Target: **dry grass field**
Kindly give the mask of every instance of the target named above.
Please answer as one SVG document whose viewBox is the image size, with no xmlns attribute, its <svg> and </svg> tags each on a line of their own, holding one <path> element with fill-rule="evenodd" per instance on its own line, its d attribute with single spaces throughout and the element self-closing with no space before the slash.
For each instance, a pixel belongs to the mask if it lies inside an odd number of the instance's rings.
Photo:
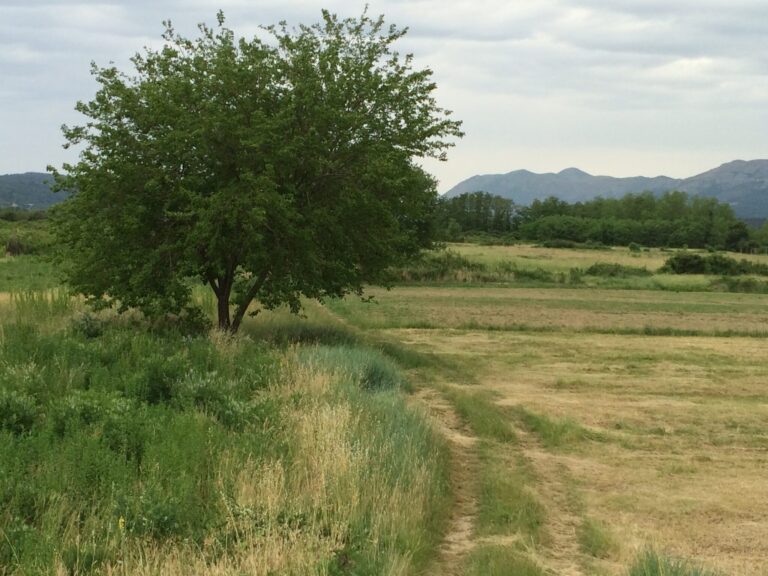
<svg viewBox="0 0 768 576">
<path fill-rule="evenodd" d="M 669 557 L 687 558 L 706 569 L 733 576 L 758 576 L 768 567 L 768 353 L 764 337 L 768 330 L 768 296 L 744 294 L 553 288 L 403 287 L 377 292 L 375 304 L 349 300 L 331 304 L 333 313 L 432 360 L 412 373 L 428 400 L 438 394 L 438 420 L 445 419 L 445 398 L 464 421 L 455 457 L 465 461 L 453 467 L 460 478 L 459 503 L 464 530 L 447 549 L 456 574 L 507 574 L 501 566 L 519 565 L 515 574 L 624 575 L 639 553 L 649 547 Z M 519 258 L 541 249 L 466 247 L 461 252 L 482 260 L 498 250 L 512 250 Z M 586 255 L 558 249 L 555 253 L 569 263 Z M 584 251 L 594 258 L 605 257 L 604 252 Z"/>
</svg>

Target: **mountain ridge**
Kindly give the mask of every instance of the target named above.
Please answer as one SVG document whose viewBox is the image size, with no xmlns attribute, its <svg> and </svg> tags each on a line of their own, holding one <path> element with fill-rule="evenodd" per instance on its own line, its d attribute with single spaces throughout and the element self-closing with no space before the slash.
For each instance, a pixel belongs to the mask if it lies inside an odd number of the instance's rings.
<svg viewBox="0 0 768 576">
<path fill-rule="evenodd" d="M 53 178 L 49 173 L 31 172 L 0 175 L 0 208 L 15 207 L 27 209 L 45 209 L 63 200 L 68 196 L 64 193 L 54 193 L 50 187 L 53 182 Z"/>
<path fill-rule="evenodd" d="M 565 168 L 559 172 L 537 173 L 521 169 L 502 174 L 475 175 L 459 183 L 444 194 L 447 199 L 468 192 L 483 191 L 511 199 L 518 204 L 527 205 L 535 200 L 553 196 L 568 202 L 579 202 L 591 200 L 597 197 L 614 198 L 630 193 L 649 191 L 658 194 L 671 190 L 681 190 L 693 195 L 713 197 L 732 206 L 737 217 L 768 218 L 768 159 L 735 160 L 690 177 L 679 179 L 661 175 L 652 177 L 638 176 L 620 178 L 603 175 L 593 175 L 574 167 Z"/>
</svg>

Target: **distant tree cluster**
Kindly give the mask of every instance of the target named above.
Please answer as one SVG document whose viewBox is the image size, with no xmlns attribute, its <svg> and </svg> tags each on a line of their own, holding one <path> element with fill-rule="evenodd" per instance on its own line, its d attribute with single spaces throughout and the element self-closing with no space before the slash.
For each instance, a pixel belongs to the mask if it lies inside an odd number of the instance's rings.
<svg viewBox="0 0 768 576">
<path fill-rule="evenodd" d="M 540 241 L 564 240 L 574 242 L 589 242 L 610 245 L 628 245 L 632 243 L 657 247 L 711 247 L 745 252 L 758 250 L 768 239 L 768 230 L 753 231 L 735 216 L 731 207 L 712 198 L 688 195 L 684 192 L 672 191 L 657 196 L 650 192 L 630 194 L 614 199 L 597 198 L 588 202 L 570 204 L 554 197 L 534 201 L 529 207 L 515 206 L 512 201 L 482 192 L 467 193 L 454 198 L 441 200 L 437 210 L 436 224 L 442 240 L 455 240 L 468 233 L 505 234 L 519 240 Z"/>
<path fill-rule="evenodd" d="M 517 228 L 521 207 L 517 206 L 510 200 L 484 192 L 465 193 L 451 199 L 442 199 L 438 204 L 435 211 L 436 227 L 442 240 L 457 240 L 464 232 L 483 232 L 495 234 L 508 234 L 514 232 Z"/>
<path fill-rule="evenodd" d="M 43 210 L 26 210 L 10 207 L 5 208 L 0 208 L 0 220 L 9 222 L 30 221 L 45 220 L 47 217 L 47 213 Z"/>
</svg>

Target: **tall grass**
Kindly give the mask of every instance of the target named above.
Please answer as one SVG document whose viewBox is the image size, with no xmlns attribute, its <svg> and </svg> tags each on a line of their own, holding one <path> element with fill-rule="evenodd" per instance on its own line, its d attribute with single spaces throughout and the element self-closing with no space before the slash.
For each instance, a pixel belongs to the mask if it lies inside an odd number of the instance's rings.
<svg viewBox="0 0 768 576">
<path fill-rule="evenodd" d="M 281 350 L 247 337 L 185 337 L 172 331 L 152 332 L 103 319 L 96 330 L 83 329 L 83 319 L 72 321 L 73 302 L 62 294 L 35 295 L 23 293 L 6 304 L 0 348 L 0 574 L 62 573 L 187 574 L 403 574 L 425 564 L 446 522 L 449 490 L 445 448 L 421 415 L 406 407 L 400 389 L 407 385 L 396 365 L 379 353 L 347 345 L 343 348 L 297 345 Z M 46 314 L 63 320 L 60 328 L 46 326 Z"/>
</svg>

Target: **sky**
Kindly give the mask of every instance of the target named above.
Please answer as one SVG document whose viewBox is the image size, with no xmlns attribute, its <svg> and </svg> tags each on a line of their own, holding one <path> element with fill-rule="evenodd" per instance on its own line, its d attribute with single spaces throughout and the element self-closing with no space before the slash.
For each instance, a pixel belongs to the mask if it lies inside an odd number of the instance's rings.
<svg viewBox="0 0 768 576">
<path fill-rule="evenodd" d="M 557 172 L 570 166 L 608 176 L 691 176 L 735 159 L 768 158 L 768 1 L 759 0 L 369 0 L 369 12 L 409 30 L 396 49 L 414 55 L 416 67 L 433 69 L 438 103 L 463 121 L 464 136 L 449 152 L 448 162 L 426 161 L 424 167 L 438 179 L 441 193 L 471 175 L 526 169 L 536 172 Z M 130 71 L 129 57 L 146 46 L 159 46 L 163 20 L 170 19 L 179 32 L 193 37 L 199 22 L 216 23 L 216 11 L 224 10 L 228 26 L 239 36 L 253 37 L 262 25 L 285 20 L 293 24 L 318 22 L 323 7 L 342 16 L 360 16 L 366 3 L 349 0 L 329 0 L 319 3 L 297 0 L 0 0 L 0 174 L 44 170 L 46 166 L 76 161 L 76 151 L 62 149 L 61 124 L 77 125 L 84 120 L 73 109 L 78 100 L 90 101 L 97 88 L 90 74 L 90 61 Z"/>
</svg>

